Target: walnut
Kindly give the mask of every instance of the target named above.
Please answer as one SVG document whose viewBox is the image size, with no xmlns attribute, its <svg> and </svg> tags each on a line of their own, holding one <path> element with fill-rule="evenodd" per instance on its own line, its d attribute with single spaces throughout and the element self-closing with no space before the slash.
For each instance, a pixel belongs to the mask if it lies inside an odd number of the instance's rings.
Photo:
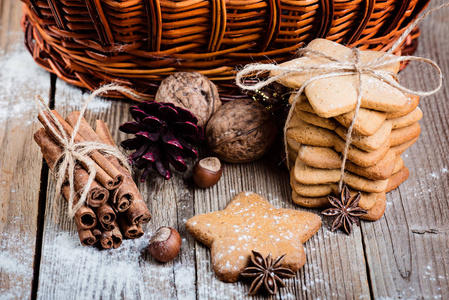
<svg viewBox="0 0 449 300">
<path fill-rule="evenodd" d="M 198 118 L 198 125 L 204 127 L 212 115 L 222 104 L 216 87 L 208 78 L 201 74 L 196 72 L 177 72 L 166 78 L 162 82 L 156 94 L 155 101 L 160 102 L 167 102 L 188 110 Z"/>
<path fill-rule="evenodd" d="M 217 111 L 211 118 L 206 128 L 206 136 L 208 145 L 211 150 L 216 153 L 218 157 L 225 161 L 235 163 L 249 162 L 260 158 L 269 148 L 276 136 L 277 131 L 276 126 L 268 110 L 262 105 L 250 99 L 242 99 L 229 102 L 220 107 Z"/>
</svg>

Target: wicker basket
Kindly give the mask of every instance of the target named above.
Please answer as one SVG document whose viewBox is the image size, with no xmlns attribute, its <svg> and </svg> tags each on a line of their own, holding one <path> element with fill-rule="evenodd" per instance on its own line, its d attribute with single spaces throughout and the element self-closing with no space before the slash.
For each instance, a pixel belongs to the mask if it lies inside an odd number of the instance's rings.
<svg viewBox="0 0 449 300">
<path fill-rule="evenodd" d="M 220 85 L 221 91 L 233 86 L 233 78 L 237 66 L 253 62 L 284 61 L 292 58 L 297 48 L 318 36 L 364 49 L 386 50 L 427 5 L 430 0 L 47 0 L 24 0 L 24 26 L 26 46 L 38 64 L 69 83 L 92 90 L 105 83 L 116 82 L 132 88 L 142 96 L 152 100 L 160 80 L 178 70 L 197 71 L 206 75 Z M 416 41 L 419 31 L 415 31 L 399 50 L 402 54 L 413 52 L 416 47 Z M 224 98 L 238 97 L 238 92 L 233 93 L 234 88 L 223 93 Z M 120 94 L 108 94 L 112 97 L 125 98 Z"/>
</svg>

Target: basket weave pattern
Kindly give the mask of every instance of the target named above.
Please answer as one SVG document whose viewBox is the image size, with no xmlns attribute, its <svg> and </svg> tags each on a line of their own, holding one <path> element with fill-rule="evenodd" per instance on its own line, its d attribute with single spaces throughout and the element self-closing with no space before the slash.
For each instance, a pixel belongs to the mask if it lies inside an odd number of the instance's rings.
<svg viewBox="0 0 449 300">
<path fill-rule="evenodd" d="M 236 66 L 254 62 L 281 62 L 293 58 L 297 49 L 310 40 L 320 37 L 365 49 L 387 50 L 397 38 L 427 5 L 430 0 L 124 0 L 23 0 L 25 4 L 23 24 L 25 33 L 25 44 L 37 63 L 69 83 L 92 90 L 107 82 L 116 82 L 132 88 L 141 96 L 152 99 L 160 81 L 170 74 L 180 70 L 200 72 L 221 85 L 221 89 L 231 86 Z M 419 31 L 415 31 L 398 51 L 403 54 L 413 52 L 416 47 L 416 41 Z M 112 97 L 123 98 L 122 94 L 107 94 Z"/>
</svg>

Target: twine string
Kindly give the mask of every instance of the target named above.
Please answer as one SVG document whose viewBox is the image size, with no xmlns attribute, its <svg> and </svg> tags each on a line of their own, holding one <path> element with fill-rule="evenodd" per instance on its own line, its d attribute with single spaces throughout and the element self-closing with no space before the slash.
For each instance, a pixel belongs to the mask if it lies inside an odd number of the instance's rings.
<svg viewBox="0 0 449 300">
<path fill-rule="evenodd" d="M 364 63 L 360 62 L 360 51 L 356 48 L 352 48 L 352 57 L 346 60 L 334 58 L 319 51 L 306 48 L 299 49 L 298 54 L 303 57 L 314 57 L 326 60 L 326 62 L 310 65 L 297 65 L 290 67 L 285 67 L 273 64 L 254 64 L 246 65 L 236 76 L 236 83 L 240 88 L 250 90 L 258 90 L 291 74 L 309 73 L 315 73 L 309 79 L 304 82 L 296 92 L 284 126 L 284 145 L 285 149 L 287 166 L 290 166 L 287 139 L 287 130 L 297 103 L 305 88 L 312 82 L 321 79 L 352 75 L 357 75 L 357 101 L 354 116 L 348 129 L 346 135 L 346 140 L 344 150 L 342 154 L 341 176 L 338 186 L 340 192 L 344 181 L 344 175 L 349 146 L 351 145 L 352 135 L 353 128 L 361 105 L 362 93 L 362 75 L 368 75 L 386 83 L 404 93 L 412 94 L 423 97 L 434 94 L 442 87 L 443 81 L 442 69 L 433 61 L 429 59 L 415 56 L 396 56 L 391 53 L 400 46 L 414 28 L 430 14 L 435 12 L 442 8 L 449 6 L 449 2 L 427 12 L 419 18 L 414 21 L 401 35 L 387 52 L 383 55 L 371 61 Z M 437 70 L 439 76 L 437 87 L 429 91 L 413 90 L 400 85 L 396 80 L 396 74 L 380 69 L 396 63 L 406 61 L 418 61 L 429 65 Z M 278 74 L 267 79 L 259 82 L 254 85 L 245 85 L 244 78 L 252 75 L 256 77 L 271 71 L 277 71 Z"/>
<path fill-rule="evenodd" d="M 121 151 L 117 148 L 103 143 L 87 141 L 75 143 L 75 138 L 80 128 L 81 122 L 89 104 L 94 97 L 112 91 L 117 91 L 126 95 L 130 95 L 139 100 L 145 101 L 146 99 L 127 88 L 114 84 L 109 84 L 101 87 L 93 92 L 84 103 L 77 121 L 73 129 L 72 135 L 68 136 L 62 125 L 42 98 L 38 95 L 34 96 L 39 115 L 41 115 L 46 126 L 51 131 L 51 135 L 62 148 L 62 154 L 56 159 L 53 171 L 57 179 L 56 185 L 54 210 L 57 211 L 57 202 L 61 195 L 61 190 L 64 183 L 67 179 L 70 190 L 70 195 L 68 201 L 68 214 L 70 218 L 73 218 L 77 210 L 85 204 L 89 190 L 96 176 L 95 163 L 89 156 L 92 152 L 97 151 L 103 154 L 110 155 L 116 158 L 122 166 L 124 166 L 131 174 L 131 169 L 126 158 Z M 78 163 L 84 164 L 89 174 L 88 180 L 83 190 L 77 203 L 74 205 L 75 194 L 76 194 L 74 183 L 74 173 Z"/>
</svg>

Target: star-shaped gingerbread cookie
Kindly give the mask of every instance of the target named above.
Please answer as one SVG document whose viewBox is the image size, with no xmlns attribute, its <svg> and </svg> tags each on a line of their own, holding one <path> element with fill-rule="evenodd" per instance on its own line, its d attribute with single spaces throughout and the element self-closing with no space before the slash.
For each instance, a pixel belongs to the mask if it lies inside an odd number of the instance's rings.
<svg viewBox="0 0 449 300">
<path fill-rule="evenodd" d="M 195 216 L 186 222 L 186 227 L 189 233 L 197 240 L 201 242 L 211 249 L 212 264 L 215 271 L 220 280 L 231 282 L 237 281 L 240 273 L 249 263 L 252 250 L 259 252 L 265 257 L 271 252 L 273 258 L 286 254 L 282 265 L 296 272 L 305 264 L 305 252 L 302 244 L 318 231 L 321 225 L 321 218 L 315 214 L 289 209 L 277 209 L 262 197 L 252 192 L 242 192 L 233 198 L 224 210 Z"/>
</svg>

